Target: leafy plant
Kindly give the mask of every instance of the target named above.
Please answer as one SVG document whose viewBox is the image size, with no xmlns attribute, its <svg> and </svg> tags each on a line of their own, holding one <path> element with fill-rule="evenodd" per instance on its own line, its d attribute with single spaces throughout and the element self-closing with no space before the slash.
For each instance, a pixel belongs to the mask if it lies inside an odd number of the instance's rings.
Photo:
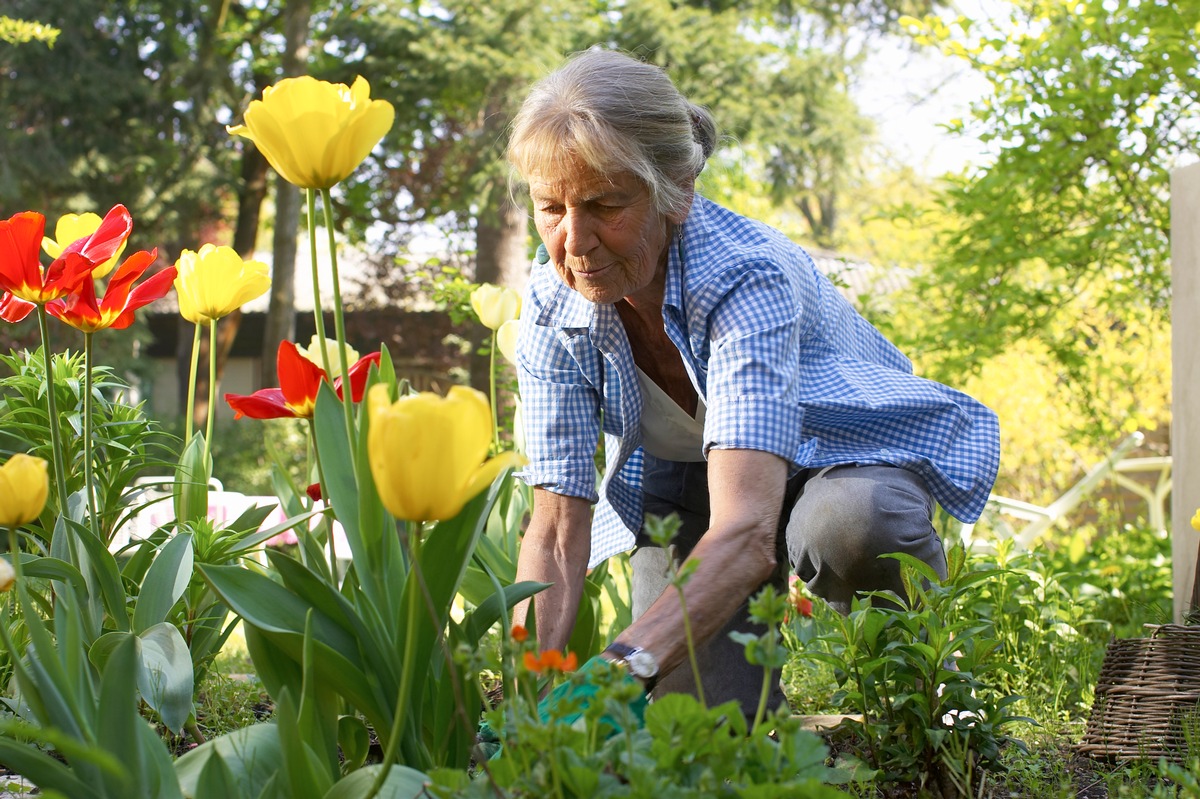
<svg viewBox="0 0 1200 799">
<path fill-rule="evenodd" d="M 81 354 L 62 353 L 51 356 L 54 379 L 48 382 L 42 349 L 0 356 L 0 363 L 13 373 L 0 379 L 0 453 L 29 452 L 52 461 L 46 396 L 47 386 L 53 385 L 59 412 L 58 424 L 64 448 L 65 480 L 69 495 L 84 489 L 83 407 L 84 360 Z M 131 499 L 137 495 L 132 489 L 135 479 L 149 471 L 170 471 L 176 458 L 171 438 L 144 415 L 142 405 L 130 405 L 123 400 L 130 389 L 105 366 L 95 366 L 92 403 L 93 455 L 101 537 L 110 544 L 114 534 L 138 509 Z M 48 539 L 53 528 L 52 518 L 62 512 L 53 494 L 43 515 L 44 538 Z"/>
<path fill-rule="evenodd" d="M 504 655 L 517 663 L 507 668 L 524 690 L 511 692 L 504 706 L 485 715 L 491 728 L 505 730 L 501 756 L 480 763 L 474 776 L 462 770 L 436 769 L 430 773 L 429 793 L 443 799 L 471 799 L 496 796 L 552 798 L 582 797 L 800 797 L 810 799 L 831 799 L 847 795 L 826 783 L 846 778 L 825 765 L 828 749 L 818 736 L 801 728 L 801 720 L 784 709 L 765 717 L 762 724 L 749 725 L 738 702 L 708 708 L 691 695 L 670 694 L 657 699 L 645 709 L 644 726 L 637 724 L 631 704 L 641 698 L 641 687 L 619 668 L 600 661 L 584 674 L 582 670 L 565 678 L 583 691 L 564 696 L 590 695 L 585 708 L 571 698 L 552 704 L 538 703 L 537 676 L 529 667 L 537 644 L 530 642 Z M 751 658 L 761 655 L 760 641 L 753 642 Z"/>
<path fill-rule="evenodd" d="M 848 617 L 834 616 L 836 631 L 823 636 L 798 633 L 794 639 L 808 643 L 799 656 L 829 663 L 843 688 L 834 695 L 833 704 L 856 715 L 846 723 L 856 734 L 849 750 L 881 779 L 913 781 L 944 797 L 970 794 L 979 766 L 998 766 L 1001 749 L 1007 744 L 1020 744 L 1002 730 L 1021 719 L 1009 710 L 1020 697 L 1000 694 L 988 680 L 1007 667 L 997 656 L 999 645 L 987 620 L 964 612 L 965 600 L 996 574 L 993 570 L 969 570 L 965 550 L 958 544 L 949 551 L 949 576 L 942 582 L 928 565 L 903 553 L 890 556 L 900 560 L 906 594 L 904 598 L 881 592 L 855 601 Z"/>
</svg>

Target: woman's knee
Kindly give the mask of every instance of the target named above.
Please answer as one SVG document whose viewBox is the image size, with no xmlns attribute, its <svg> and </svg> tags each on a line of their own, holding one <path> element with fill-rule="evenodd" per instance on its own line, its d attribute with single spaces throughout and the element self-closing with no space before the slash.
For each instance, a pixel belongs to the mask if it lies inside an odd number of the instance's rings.
<svg viewBox="0 0 1200 799">
<path fill-rule="evenodd" d="M 792 510 L 787 527 L 789 557 L 802 578 L 806 567 L 810 571 L 823 564 L 846 576 L 858 572 L 872 572 L 880 568 L 879 556 L 895 552 L 906 552 L 927 561 L 936 560 L 934 549 L 940 552 L 940 545 L 932 525 L 932 500 L 920 477 L 893 467 L 843 467 L 824 472 L 809 480 Z"/>
</svg>

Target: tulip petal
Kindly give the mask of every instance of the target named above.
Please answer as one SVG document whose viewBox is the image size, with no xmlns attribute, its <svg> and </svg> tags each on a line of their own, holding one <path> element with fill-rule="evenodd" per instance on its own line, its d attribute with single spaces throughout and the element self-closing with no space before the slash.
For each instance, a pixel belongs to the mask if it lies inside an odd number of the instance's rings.
<svg viewBox="0 0 1200 799">
<path fill-rule="evenodd" d="M 0 295 L 0 319 L 12 323 L 23 321 L 36 306 L 32 303 L 17 297 L 11 293 L 7 292 Z"/>
<path fill-rule="evenodd" d="M 249 395 L 225 394 L 225 401 L 235 412 L 235 419 L 246 417 L 257 419 L 296 418 L 297 414 L 289 406 L 281 390 L 277 388 L 266 388 Z"/>
<path fill-rule="evenodd" d="M 528 460 L 517 452 L 503 452 L 489 460 L 476 469 L 462 489 L 461 493 L 464 504 L 489 487 L 500 473 L 509 468 L 517 468 L 525 464 Z"/>
<path fill-rule="evenodd" d="M 361 358 L 349 367 L 351 391 L 351 398 L 353 402 L 360 402 L 368 380 L 371 366 L 380 364 L 381 352 L 375 352 Z M 342 392 L 343 380 L 339 377 L 334 380 L 335 392 L 342 399 Z"/>
<path fill-rule="evenodd" d="M 326 376 L 324 370 L 300 354 L 295 344 L 286 340 L 280 343 L 277 353 L 277 369 L 282 395 L 290 406 L 298 411 L 302 408 L 309 410 L 305 417 L 311 417 L 320 385 Z"/>
<path fill-rule="evenodd" d="M 0 291 L 10 291 L 22 299 L 32 299 L 21 295 L 32 291 L 40 292 L 43 285 L 43 279 L 38 250 L 39 243 L 43 235 L 45 218 L 36 212 L 27 211 L 15 215 L 7 220 L 0 221 Z"/>
</svg>

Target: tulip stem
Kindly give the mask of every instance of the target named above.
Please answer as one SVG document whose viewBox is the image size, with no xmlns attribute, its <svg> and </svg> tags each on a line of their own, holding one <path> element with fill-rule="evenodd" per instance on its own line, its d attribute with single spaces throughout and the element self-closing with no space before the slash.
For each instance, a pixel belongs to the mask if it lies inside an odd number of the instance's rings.
<svg viewBox="0 0 1200 799">
<path fill-rule="evenodd" d="M 331 197 L 327 189 L 321 189 L 331 265 L 335 329 L 338 351 L 338 358 L 343 387 L 342 394 L 342 402 L 352 461 L 357 469 L 357 442 L 354 432 L 353 391 L 350 385 L 349 370 L 343 306 L 341 297 L 335 231 L 333 225 L 333 213 Z M 332 383 L 333 377 L 332 372 L 326 369 Z"/>
<path fill-rule="evenodd" d="M 217 375 L 217 340 L 216 333 L 217 323 L 215 319 L 210 323 L 209 352 L 208 403 L 206 413 L 206 429 L 204 445 L 204 457 L 203 462 L 206 466 L 210 461 L 215 411 L 215 402 Z"/>
<path fill-rule="evenodd" d="M 497 332 L 493 331 L 491 337 L 491 343 L 489 373 L 490 401 L 492 418 L 494 454 L 500 453 L 498 415 L 496 397 L 496 366 Z"/>
<path fill-rule="evenodd" d="M 314 310 L 314 321 L 320 347 L 321 364 L 328 376 L 332 375 L 326 343 L 327 339 L 324 324 L 320 290 L 316 227 L 315 190 L 310 188 L 306 190 L 307 210 L 307 218 L 309 234 L 310 256 Z"/>
<path fill-rule="evenodd" d="M 38 304 L 37 311 L 40 333 L 42 341 L 43 363 L 45 367 L 48 414 L 48 426 L 51 439 L 57 491 L 59 500 L 59 512 L 65 516 L 68 512 L 68 495 L 65 477 L 65 466 L 56 396 L 56 382 L 54 378 L 53 362 L 49 345 L 49 333 L 47 319 L 47 313 L 43 304 Z"/>
<path fill-rule="evenodd" d="M 201 339 L 201 326 L 198 322 L 195 327 L 189 374 L 189 385 L 187 395 L 187 405 L 185 423 L 185 435 L 183 445 L 185 450 L 192 437 L 194 422 L 195 394 L 197 379 L 198 364 Z"/>
<path fill-rule="evenodd" d="M 14 585 L 20 585 L 22 578 L 22 566 L 20 560 L 19 537 L 18 539 L 17 525 L 13 524 L 8 527 L 9 546 L 10 556 L 14 573 Z"/>
<path fill-rule="evenodd" d="M 100 530 L 96 504 L 95 482 L 93 464 L 92 398 L 93 384 L 93 334 L 85 331 L 84 338 L 85 370 L 85 382 L 83 412 L 84 467 L 88 509 L 92 532 L 99 540 Z"/>
</svg>

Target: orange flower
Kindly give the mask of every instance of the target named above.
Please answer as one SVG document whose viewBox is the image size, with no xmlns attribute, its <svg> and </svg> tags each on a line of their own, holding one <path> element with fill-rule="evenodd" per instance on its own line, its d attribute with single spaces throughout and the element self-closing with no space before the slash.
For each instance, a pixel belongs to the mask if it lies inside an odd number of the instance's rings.
<svg viewBox="0 0 1200 799">
<path fill-rule="evenodd" d="M 574 671 L 578 667 L 577 656 L 572 652 L 564 656 L 560 651 L 551 649 L 536 655 L 530 652 L 526 652 L 523 659 L 525 667 L 529 671 L 541 674 L 546 673 Z"/>
<path fill-rule="evenodd" d="M 787 602 L 803 617 L 812 617 L 813 603 L 803 592 L 803 585 L 798 579 L 793 576 Z"/>
<path fill-rule="evenodd" d="M 512 625 L 511 634 L 512 639 L 518 643 L 522 643 L 526 641 L 528 637 L 528 630 L 523 626 L 518 624 Z"/>
</svg>

